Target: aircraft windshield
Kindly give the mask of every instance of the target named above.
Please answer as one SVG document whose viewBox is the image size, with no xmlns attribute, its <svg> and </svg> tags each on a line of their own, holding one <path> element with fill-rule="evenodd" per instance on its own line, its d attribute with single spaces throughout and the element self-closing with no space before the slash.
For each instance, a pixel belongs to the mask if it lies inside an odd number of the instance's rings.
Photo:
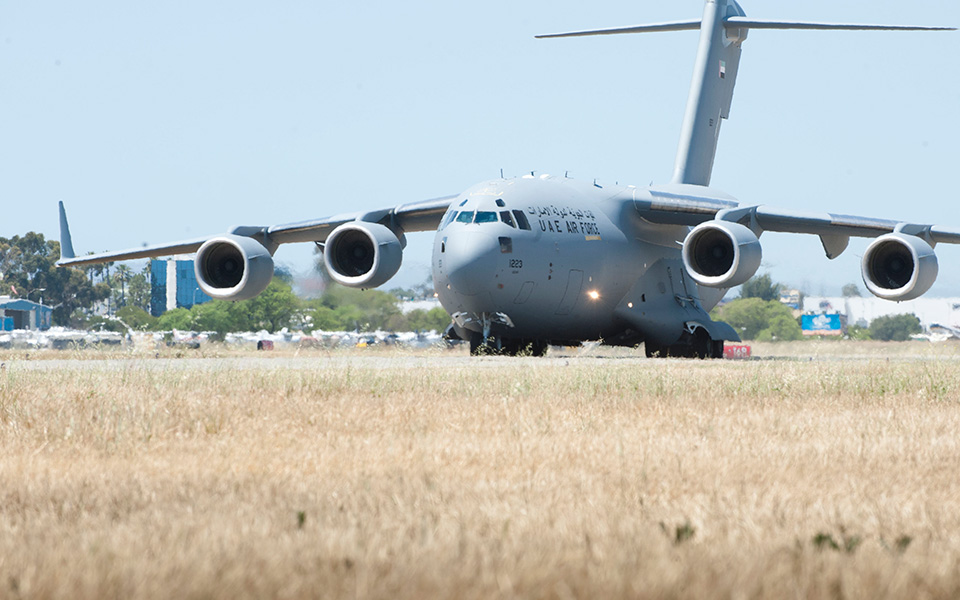
<svg viewBox="0 0 960 600">
<path fill-rule="evenodd" d="M 457 211 L 451 211 L 446 214 L 439 228 L 441 230 L 445 228 L 452 222 L 453 222 L 457 215 Z"/>
<path fill-rule="evenodd" d="M 477 211 L 476 216 L 475 223 L 479 224 L 484 223 L 498 222 L 498 217 L 496 212 L 488 211 Z"/>
<path fill-rule="evenodd" d="M 463 211 L 457 216 L 456 221 L 460 223 L 469 223 L 473 221 L 474 213 L 473 211 Z"/>
</svg>

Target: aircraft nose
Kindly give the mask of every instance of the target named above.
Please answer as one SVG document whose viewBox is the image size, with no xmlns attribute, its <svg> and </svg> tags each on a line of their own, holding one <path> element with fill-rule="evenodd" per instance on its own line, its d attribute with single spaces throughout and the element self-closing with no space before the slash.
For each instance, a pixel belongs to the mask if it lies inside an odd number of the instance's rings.
<svg viewBox="0 0 960 600">
<path fill-rule="evenodd" d="M 447 239 L 444 259 L 448 278 L 453 290 L 463 295 L 473 296 L 490 287 L 495 272 L 498 254 L 500 253 L 498 241 L 492 236 L 478 232 L 459 232 Z"/>
</svg>

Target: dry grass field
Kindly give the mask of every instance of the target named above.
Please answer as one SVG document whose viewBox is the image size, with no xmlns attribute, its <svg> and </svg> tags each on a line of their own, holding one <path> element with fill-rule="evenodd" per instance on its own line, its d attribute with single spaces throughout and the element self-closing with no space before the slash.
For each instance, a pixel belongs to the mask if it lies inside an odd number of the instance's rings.
<svg viewBox="0 0 960 600">
<path fill-rule="evenodd" d="M 861 346 L 823 342 L 822 346 L 758 345 L 756 355 L 786 358 L 738 362 L 641 359 L 634 353 L 555 353 L 548 359 L 466 358 L 465 353 L 389 351 L 258 355 L 209 350 L 199 358 L 111 353 L 6 353 L 0 373 L 0 598 L 232 598 L 242 597 L 419 598 L 956 598 L 960 593 L 960 355 L 951 345 Z"/>
</svg>

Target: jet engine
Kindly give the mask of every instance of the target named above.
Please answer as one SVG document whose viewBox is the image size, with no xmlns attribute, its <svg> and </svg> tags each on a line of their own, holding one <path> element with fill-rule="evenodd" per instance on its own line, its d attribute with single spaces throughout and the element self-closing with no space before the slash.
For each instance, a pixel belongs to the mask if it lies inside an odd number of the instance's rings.
<svg viewBox="0 0 960 600">
<path fill-rule="evenodd" d="M 378 287 L 394 276 L 400 267 L 402 259 L 403 242 L 394 232 L 384 225 L 361 221 L 354 221 L 339 226 L 327 237 L 324 248 L 324 259 L 328 272 L 333 280 L 344 286 L 365 289 Z"/>
<path fill-rule="evenodd" d="M 195 261 L 195 273 L 199 286 L 203 292 L 215 299 L 238 301 L 255 297 L 267 287 L 273 277 L 274 269 L 273 259 L 268 249 L 252 238 L 230 234 L 226 234 L 206 241 L 198 250 Z"/>
<path fill-rule="evenodd" d="M 865 285 L 871 293 L 878 297 L 895 301 L 911 300 L 924 294 L 934 283 L 938 274 L 938 260 L 932 247 L 920 237 L 899 233 L 891 233 L 879 237 L 870 244 L 862 258 L 862 274 Z"/>
<path fill-rule="evenodd" d="M 684 266 L 691 277 L 698 283 L 707 287 L 728 288 L 742 284 L 752 277 L 760 266 L 762 255 L 762 250 L 757 235 L 748 228 L 738 223 L 715 220 L 699 224 L 689 233 L 683 243 L 682 255 Z"/>
</svg>

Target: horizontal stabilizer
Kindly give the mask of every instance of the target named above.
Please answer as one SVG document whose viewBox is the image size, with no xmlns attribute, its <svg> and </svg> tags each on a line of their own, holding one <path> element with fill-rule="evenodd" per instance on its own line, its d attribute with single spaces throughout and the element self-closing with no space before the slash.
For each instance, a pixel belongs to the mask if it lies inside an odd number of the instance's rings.
<svg viewBox="0 0 960 600">
<path fill-rule="evenodd" d="M 728 29 L 740 28 L 753 29 L 796 30 L 845 30 L 868 31 L 874 30 L 881 31 L 952 31 L 957 29 L 953 27 L 930 26 L 875 25 L 871 24 L 848 24 L 805 22 L 799 22 L 772 20 L 755 19 L 744 17 L 731 17 L 724 20 L 724 26 Z"/>
<path fill-rule="evenodd" d="M 541 35 L 534 36 L 538 39 L 587 36 L 661 32 L 683 31 L 690 30 L 699 30 L 701 25 L 701 20 L 694 20 L 692 21 L 680 21 L 616 28 Z"/>
</svg>

